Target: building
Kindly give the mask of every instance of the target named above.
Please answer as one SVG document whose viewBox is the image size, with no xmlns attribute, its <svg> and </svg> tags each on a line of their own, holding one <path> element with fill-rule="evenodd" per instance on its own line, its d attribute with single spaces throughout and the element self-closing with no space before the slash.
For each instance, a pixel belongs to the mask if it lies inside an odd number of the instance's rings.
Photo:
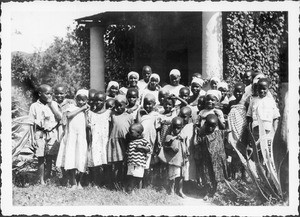
<svg viewBox="0 0 300 217">
<path fill-rule="evenodd" d="M 138 55 L 134 55 L 134 67 L 140 71 L 144 65 L 150 65 L 154 72 L 158 73 L 161 77 L 161 82 L 168 82 L 168 74 L 171 69 L 176 68 L 180 70 L 182 75 L 182 83 L 187 84 L 193 73 L 197 72 L 201 73 L 204 78 L 215 76 L 222 78 L 223 74 L 222 19 L 222 12 L 106 12 L 90 16 L 77 19 L 78 23 L 85 24 L 90 30 L 90 64 L 91 88 L 102 90 L 105 88 L 104 75 L 105 68 L 103 35 L 107 26 L 122 24 L 135 26 L 135 49 L 138 47 L 138 43 L 142 42 L 148 44 L 151 49 L 147 56 Z"/>
</svg>

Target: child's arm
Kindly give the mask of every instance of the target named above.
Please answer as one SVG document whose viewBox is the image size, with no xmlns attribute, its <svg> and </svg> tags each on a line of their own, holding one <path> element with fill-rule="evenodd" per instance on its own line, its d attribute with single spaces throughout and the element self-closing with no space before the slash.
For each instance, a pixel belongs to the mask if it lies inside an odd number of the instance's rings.
<svg viewBox="0 0 300 217">
<path fill-rule="evenodd" d="M 150 148 L 146 146 L 144 146 L 137 144 L 135 148 L 140 151 L 144 152 L 145 153 L 149 153 L 150 152 Z"/>
<path fill-rule="evenodd" d="M 69 111 L 66 115 L 67 119 L 71 119 L 75 117 L 75 116 L 81 112 L 86 110 L 89 109 L 89 105 L 87 104 L 74 111 L 70 112 Z"/>
<path fill-rule="evenodd" d="M 273 124 L 274 132 L 276 132 L 278 127 L 279 119 L 280 118 L 277 118 L 273 120 Z"/>
<path fill-rule="evenodd" d="M 188 104 L 188 102 L 184 100 L 178 96 L 177 96 L 173 94 L 172 94 L 171 98 L 177 99 L 178 100 L 183 104 L 185 105 L 183 106 L 187 106 Z"/>
<path fill-rule="evenodd" d="M 58 123 L 62 118 L 62 114 L 58 109 L 58 107 L 54 106 L 54 104 L 52 99 L 51 97 L 48 101 L 48 103 L 47 103 L 53 114 L 54 114 L 55 118 L 57 121 Z"/>
<path fill-rule="evenodd" d="M 218 122 L 220 130 L 221 129 L 225 129 L 225 124 L 223 112 L 220 110 L 216 109 L 215 111 L 214 109 L 214 112 L 218 118 Z"/>
</svg>

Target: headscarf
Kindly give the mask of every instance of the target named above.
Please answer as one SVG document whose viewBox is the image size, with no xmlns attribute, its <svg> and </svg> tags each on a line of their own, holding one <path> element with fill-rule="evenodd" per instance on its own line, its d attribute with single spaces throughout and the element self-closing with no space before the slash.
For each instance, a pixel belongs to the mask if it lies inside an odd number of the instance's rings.
<svg viewBox="0 0 300 217">
<path fill-rule="evenodd" d="M 75 97 L 77 97 L 79 95 L 83 95 L 87 97 L 88 97 L 89 93 L 89 91 L 85 89 L 79 89 L 76 93 Z"/>
<path fill-rule="evenodd" d="M 127 76 L 128 79 L 128 81 L 131 75 L 135 75 L 135 78 L 136 76 L 138 81 L 139 79 L 139 74 L 136 72 L 134 71 L 132 71 L 128 73 L 128 78 Z"/>
<path fill-rule="evenodd" d="M 177 69 L 172 69 L 169 74 L 170 77 L 172 75 L 177 76 L 181 76 L 181 74 L 179 70 Z"/>
<path fill-rule="evenodd" d="M 223 81 L 219 83 L 217 88 L 220 89 L 218 88 L 223 88 L 227 90 L 228 90 L 228 84 L 224 81 Z"/>
<path fill-rule="evenodd" d="M 149 79 L 149 83 L 151 79 L 152 78 L 156 78 L 158 81 L 159 84 L 160 80 L 160 76 L 158 74 L 155 73 L 151 74 L 151 75 Z"/>
<path fill-rule="evenodd" d="M 218 90 L 208 90 L 206 93 L 206 97 L 208 95 L 212 95 L 216 97 L 219 102 L 221 98 L 221 92 Z"/>
<path fill-rule="evenodd" d="M 261 73 L 259 73 L 259 74 L 255 76 L 253 80 L 253 84 L 259 83 L 258 82 L 261 78 L 265 78 L 265 75 Z"/>
<path fill-rule="evenodd" d="M 191 82 L 191 84 L 194 83 L 196 83 L 200 85 L 200 87 L 203 87 L 204 81 L 203 79 L 196 77 L 194 77 Z"/>
<path fill-rule="evenodd" d="M 108 84 L 106 91 L 108 93 L 111 87 L 114 86 L 118 88 L 119 90 L 119 83 L 115 81 L 110 81 Z"/>
<path fill-rule="evenodd" d="M 215 76 L 216 77 L 212 77 L 210 80 L 210 82 L 213 81 L 215 81 L 217 84 L 220 83 L 220 79 L 219 78 Z"/>
</svg>

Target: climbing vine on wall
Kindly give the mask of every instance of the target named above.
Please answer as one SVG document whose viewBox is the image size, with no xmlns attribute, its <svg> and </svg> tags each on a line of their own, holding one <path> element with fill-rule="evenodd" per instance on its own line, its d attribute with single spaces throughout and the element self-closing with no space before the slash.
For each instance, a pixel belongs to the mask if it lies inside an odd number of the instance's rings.
<svg viewBox="0 0 300 217">
<path fill-rule="evenodd" d="M 271 85 L 270 89 L 276 100 L 278 101 L 277 93 L 282 79 L 287 80 L 287 12 L 226 12 L 223 17 L 224 37 L 224 77 L 231 85 L 240 79 L 240 76 L 247 70 L 260 71 L 269 77 L 271 81 Z"/>
</svg>

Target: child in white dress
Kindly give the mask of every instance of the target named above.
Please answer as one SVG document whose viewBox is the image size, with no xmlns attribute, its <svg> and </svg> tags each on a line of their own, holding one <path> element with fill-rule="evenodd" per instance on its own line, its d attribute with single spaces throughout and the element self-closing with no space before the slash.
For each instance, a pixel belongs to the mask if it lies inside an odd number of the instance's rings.
<svg viewBox="0 0 300 217">
<path fill-rule="evenodd" d="M 89 105 L 87 104 L 88 98 L 88 90 L 82 89 L 77 91 L 75 98 L 77 106 L 73 105 L 67 108 L 65 117 L 67 118 L 67 124 L 66 131 L 64 137 L 61 142 L 62 143 L 58 154 L 56 165 L 58 167 L 64 167 L 70 176 L 70 184 L 72 185 L 72 189 L 82 188 L 81 184 L 82 174 L 86 171 L 87 161 L 87 151 L 86 128 L 86 124 L 87 120 L 86 116 L 86 112 L 89 108 Z M 79 173 L 79 181 L 77 182 L 75 176 L 77 170 Z"/>
<path fill-rule="evenodd" d="M 109 132 L 109 123 L 111 110 L 106 110 L 104 104 L 105 104 L 106 96 L 104 92 L 100 91 L 100 92 L 95 93 L 94 99 L 95 109 L 93 112 L 91 110 L 88 114 L 88 119 L 92 137 L 88 149 L 88 166 L 90 170 L 92 177 L 93 184 L 100 185 L 100 173 L 101 169 L 107 169 L 102 166 L 107 165 L 107 147 Z"/>
</svg>

